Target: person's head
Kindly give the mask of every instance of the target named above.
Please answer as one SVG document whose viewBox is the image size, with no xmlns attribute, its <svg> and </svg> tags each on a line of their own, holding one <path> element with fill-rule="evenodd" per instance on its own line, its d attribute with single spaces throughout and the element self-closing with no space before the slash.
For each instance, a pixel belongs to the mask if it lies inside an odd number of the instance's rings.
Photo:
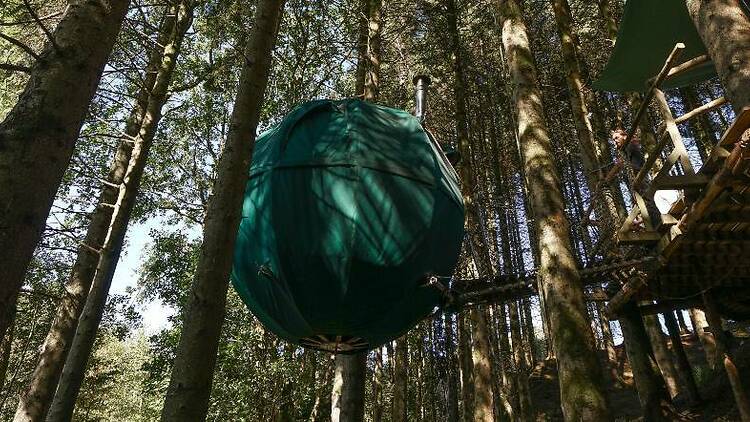
<svg viewBox="0 0 750 422">
<path fill-rule="evenodd" d="M 621 128 L 618 128 L 611 131 L 611 138 L 618 149 L 625 147 L 625 142 L 627 138 L 627 131 Z"/>
</svg>

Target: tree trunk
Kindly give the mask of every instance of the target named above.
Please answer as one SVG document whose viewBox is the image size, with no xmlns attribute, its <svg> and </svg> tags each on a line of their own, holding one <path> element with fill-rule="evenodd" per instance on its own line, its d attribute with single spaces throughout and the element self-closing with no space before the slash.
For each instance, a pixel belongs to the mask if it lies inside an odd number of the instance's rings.
<svg viewBox="0 0 750 422">
<path fill-rule="evenodd" d="M 282 14 L 284 0 L 260 0 L 256 6 L 255 21 L 244 54 L 245 59 L 240 76 L 239 88 L 233 110 L 230 127 L 223 153 L 218 165 L 217 177 L 204 224 L 203 243 L 182 328 L 181 336 L 161 417 L 162 421 L 203 420 L 206 415 L 219 340 L 225 312 L 226 297 L 236 235 L 241 215 L 241 205 L 247 177 L 247 170 L 250 165 L 260 112 L 271 66 L 271 56 Z"/>
<path fill-rule="evenodd" d="M 676 315 L 677 321 L 679 325 L 679 329 L 681 334 L 688 334 L 691 332 L 686 319 L 682 310 L 676 310 Z"/>
<path fill-rule="evenodd" d="M 369 8 L 370 0 L 360 0 L 360 9 L 357 13 L 358 24 L 357 57 L 357 64 L 355 76 L 355 90 L 354 97 L 364 96 L 365 88 L 365 81 L 367 72 L 368 52 L 369 12 Z"/>
<path fill-rule="evenodd" d="M 535 350 L 536 340 L 531 311 L 531 305 L 530 300 L 527 298 L 521 301 L 521 305 L 523 310 L 524 322 L 523 326 L 526 340 L 524 349 L 527 355 L 527 367 L 530 369 L 536 365 L 536 355 Z"/>
<path fill-rule="evenodd" d="M 519 405 L 516 399 L 517 395 L 510 394 L 516 389 L 510 373 L 512 367 L 511 362 L 513 358 L 509 338 L 509 331 L 506 316 L 505 304 L 495 307 L 498 311 L 499 335 L 498 348 L 500 363 L 500 369 L 502 392 L 504 396 L 509 396 L 513 400 L 504 400 L 503 404 L 510 418 L 514 420 L 518 412 Z M 507 406 L 505 402 L 506 401 L 511 406 Z"/>
<path fill-rule="evenodd" d="M 738 0 L 686 0 L 687 8 L 714 64 L 729 101 L 737 114 L 745 107 L 750 106 L 750 19 Z"/>
<path fill-rule="evenodd" d="M 705 306 L 705 313 L 708 320 L 710 329 L 715 341 L 716 347 L 716 361 L 713 368 L 717 369 L 723 364 L 727 375 L 742 422 L 750 422 L 750 400 L 744 387 L 741 377 L 735 364 L 727 343 L 726 335 L 723 328 L 721 320 L 710 292 L 703 292 L 703 299 Z"/>
<path fill-rule="evenodd" d="M 32 68 L 29 80 L 17 103 L 0 125 L 0 226 L 0 333 L 1 339 L 9 324 L 10 314 L 15 305 L 15 298 L 23 283 L 25 274 L 44 229 L 47 217 L 62 178 L 71 158 L 80 130 L 129 4 L 129 0 L 75 0 L 69 2 L 66 12 L 53 34 L 54 44 L 48 44 Z"/>
<path fill-rule="evenodd" d="M 474 385 L 472 361 L 470 342 L 470 337 L 466 323 L 467 315 L 459 315 L 457 316 L 458 324 L 458 332 L 459 352 L 461 375 L 462 418 L 463 422 L 472 422 L 474 413 Z"/>
<path fill-rule="evenodd" d="M 489 349 L 490 349 L 485 312 L 475 307 L 470 310 L 470 316 L 472 324 L 472 349 L 474 404 L 473 420 L 476 422 L 494 422 L 494 408 L 492 392 L 492 375 Z"/>
<path fill-rule="evenodd" d="M 607 35 L 611 42 L 614 46 L 618 31 L 618 27 L 617 23 L 614 18 L 614 14 L 612 12 L 612 7 L 611 0 L 597 0 L 599 12 L 599 14 L 602 18 L 605 24 L 605 29 Z"/>
<path fill-rule="evenodd" d="M 567 72 L 566 76 L 573 119 L 578 137 L 581 160 L 589 189 L 593 195 L 598 186 L 603 191 L 600 196 L 591 199 L 602 206 L 595 207 L 600 220 L 609 226 L 616 224 L 619 220 L 617 204 L 614 194 L 608 183 L 599 185 L 603 181 L 602 162 L 610 158 L 599 148 L 589 114 L 589 105 L 586 97 L 584 80 L 582 74 L 581 66 L 577 52 L 576 38 L 574 33 L 572 19 L 568 0 L 553 0 L 552 5 L 559 36 L 561 40 L 561 52 Z"/>
<path fill-rule="evenodd" d="M 309 417 L 307 422 L 326 422 L 330 421 L 331 400 L 331 391 L 328 387 L 332 385 L 333 367 L 329 359 L 326 359 L 323 371 L 320 371 L 322 375 L 321 379 L 316 387 L 316 391 L 314 403 Z"/>
<path fill-rule="evenodd" d="M 458 363 L 456 352 L 452 313 L 444 313 L 444 324 L 447 364 L 446 373 L 447 371 L 447 390 L 446 394 L 447 408 L 447 422 L 459 422 L 459 417 L 458 380 L 456 370 Z"/>
<path fill-rule="evenodd" d="M 367 352 L 363 352 L 352 355 L 346 355 L 338 354 L 335 358 L 335 367 L 332 397 L 331 418 L 331 422 L 362 422 L 364 419 L 364 406 Z"/>
<path fill-rule="evenodd" d="M 607 354 L 607 358 L 611 379 L 617 384 L 621 384 L 622 380 L 618 370 L 618 361 L 615 349 L 613 337 L 610 326 L 610 318 L 603 310 L 603 302 L 598 302 L 598 309 L 600 317 L 600 321 L 604 347 Z"/>
<path fill-rule="evenodd" d="M 711 334 L 705 330 L 708 325 L 705 314 L 702 310 L 693 307 L 689 312 L 694 330 L 704 350 L 706 361 L 713 370 L 716 359 L 716 347 L 715 340 Z"/>
<path fill-rule="evenodd" d="M 619 319 L 627 355 L 631 367 L 636 388 L 643 412 L 644 420 L 648 422 L 665 421 L 669 420 L 667 415 L 670 402 L 662 379 L 655 364 L 652 360 L 652 351 L 649 338 L 639 311 L 633 302 L 629 302 L 622 307 Z"/>
<path fill-rule="evenodd" d="M 524 422 L 532 420 L 533 416 L 528 379 L 528 371 L 523 354 L 523 349 L 521 337 L 521 328 L 519 320 L 519 313 L 517 301 L 511 300 L 508 304 L 510 316 L 511 339 L 513 344 L 513 358 L 515 366 L 515 391 L 518 397 L 519 408 L 518 409 L 518 416 L 519 420 Z"/>
<path fill-rule="evenodd" d="M 364 91 L 364 98 L 369 101 L 376 101 L 379 97 L 380 57 L 382 30 L 382 0 L 369 0 L 368 13 L 368 29 L 367 64 Z"/>
<path fill-rule="evenodd" d="M 683 384 L 686 388 L 687 395 L 688 399 L 691 404 L 697 404 L 700 400 L 700 396 L 698 388 L 694 378 L 692 369 L 683 346 L 679 328 L 673 312 L 667 312 L 663 314 L 665 319 L 665 324 L 668 330 L 672 345 L 672 349 L 676 358 L 677 367 L 681 376 Z"/>
<path fill-rule="evenodd" d="M 391 420 L 395 422 L 403 422 L 407 421 L 407 394 L 408 372 L 408 352 L 407 337 L 405 334 L 402 338 L 395 341 L 395 352 L 393 357 L 394 373 L 393 387 L 392 410 Z"/>
<path fill-rule="evenodd" d="M 417 337 L 416 347 L 413 349 L 416 356 L 414 356 L 414 363 L 413 367 L 416 372 L 414 390 L 416 394 L 415 401 L 415 412 L 418 420 L 424 420 L 425 416 L 424 399 L 423 388 L 425 377 L 423 355 L 423 351 L 421 346 L 422 340 L 421 330 L 416 330 L 419 334 Z"/>
<path fill-rule="evenodd" d="M 518 135 L 526 182 L 529 189 L 531 210 L 534 216 L 540 259 L 538 272 L 547 309 L 554 318 L 550 318 L 554 349 L 557 356 L 562 409 L 565 420 L 611 420 L 602 383 L 601 370 L 594 345 L 594 340 L 586 314 L 580 280 L 570 243 L 558 170 L 543 114 L 542 95 L 537 78 L 533 56 L 530 50 L 526 27 L 522 19 L 519 6 L 516 0 L 504 0 L 499 2 L 499 14 L 501 19 L 503 44 L 511 75 L 515 104 L 518 117 Z"/>
<path fill-rule="evenodd" d="M 158 41 L 164 47 L 163 52 L 154 53 L 144 74 L 144 85 L 126 125 L 128 139 L 122 139 L 111 167 L 107 183 L 103 186 L 98 205 L 92 214 L 85 242 L 80 248 L 53 323 L 42 347 L 39 360 L 30 383 L 19 404 L 17 415 L 27 414 L 30 420 L 42 419 L 50 407 L 65 363 L 66 375 L 58 393 L 56 410 L 49 415 L 51 420 L 64 420 L 71 417 L 78 390 L 82 381 L 104 307 L 132 209 L 135 203 L 148 153 L 154 137 L 183 38 L 192 21 L 192 6 L 182 3 L 167 10 Z M 86 313 L 79 326 L 80 335 L 76 336 L 76 326 L 86 304 Z M 93 284 L 90 304 L 85 303 Z M 66 363 L 69 349 L 74 356 Z"/>
<path fill-rule="evenodd" d="M 372 379 L 373 387 L 372 421 L 373 422 L 381 422 L 383 413 L 383 363 L 382 348 L 379 347 L 375 350 L 374 371 Z"/>
<path fill-rule="evenodd" d="M 6 377 L 11 355 L 14 337 L 15 321 L 16 312 L 14 308 L 11 317 L 10 324 L 0 344 L 0 391 L 4 391 Z"/>
<path fill-rule="evenodd" d="M 651 341 L 652 349 L 657 363 L 666 384 L 667 390 L 672 398 L 676 397 L 679 393 L 679 387 L 677 374 L 671 354 L 667 346 L 665 338 L 657 315 L 643 315 L 644 325 Z"/>
</svg>

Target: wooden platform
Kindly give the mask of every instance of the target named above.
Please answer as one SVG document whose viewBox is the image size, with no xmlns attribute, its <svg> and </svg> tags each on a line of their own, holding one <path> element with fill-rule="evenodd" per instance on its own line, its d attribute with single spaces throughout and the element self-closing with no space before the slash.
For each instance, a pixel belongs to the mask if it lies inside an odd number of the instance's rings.
<svg viewBox="0 0 750 422">
<path fill-rule="evenodd" d="M 632 295 L 662 301 L 688 300 L 710 290 L 718 299 L 719 311 L 729 319 L 750 319 L 750 108 L 742 111 L 714 149 L 697 174 L 683 168 L 684 176 L 669 175 L 669 167 L 679 163 L 681 152 L 677 146 L 652 181 L 650 185 L 680 190 L 681 198 L 662 218 L 662 224 L 656 228 L 643 229 L 633 222 L 645 220 L 643 197 L 618 232 L 618 244 L 640 244 L 651 250 L 657 264 L 647 272 L 645 283 Z M 648 193 L 652 194 L 657 188 L 650 188 Z M 674 179 L 666 184 L 663 179 Z"/>
</svg>

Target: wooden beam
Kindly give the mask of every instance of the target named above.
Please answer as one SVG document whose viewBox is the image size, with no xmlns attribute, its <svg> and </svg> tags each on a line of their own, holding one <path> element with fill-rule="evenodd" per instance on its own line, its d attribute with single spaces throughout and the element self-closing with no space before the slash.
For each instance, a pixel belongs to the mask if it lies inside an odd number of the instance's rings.
<svg viewBox="0 0 750 422">
<path fill-rule="evenodd" d="M 702 307 L 702 300 L 697 297 L 696 298 L 692 298 L 672 300 L 661 300 L 654 304 L 642 305 L 638 307 L 641 314 L 644 315 L 649 315 L 667 312 L 674 310 L 678 310 Z"/>
<path fill-rule="evenodd" d="M 675 123 L 679 124 L 687 121 L 695 117 L 711 111 L 727 103 L 728 100 L 722 96 L 698 107 L 680 116 L 675 119 Z"/>
<path fill-rule="evenodd" d="M 743 109 L 732 124 L 723 135 L 718 145 L 725 147 L 732 145 L 738 141 L 742 135 L 750 126 L 750 106 Z"/>
<path fill-rule="evenodd" d="M 624 304 L 630 301 L 632 297 L 636 295 L 646 284 L 645 278 L 640 276 L 632 279 L 621 288 L 612 298 L 604 309 L 605 313 L 612 318 L 616 315 Z"/>
<path fill-rule="evenodd" d="M 620 231 L 617 235 L 617 239 L 618 243 L 626 244 L 635 243 L 651 243 L 659 241 L 661 238 L 661 234 L 655 231 L 640 231 L 628 232 Z"/>
<path fill-rule="evenodd" d="M 690 254 L 699 255 L 704 254 L 708 251 L 712 254 L 719 254 L 738 257 L 747 256 L 750 254 L 750 241 L 736 240 L 697 240 L 687 241 L 682 245 L 680 253 L 683 254 Z"/>
<path fill-rule="evenodd" d="M 579 270 L 579 274 L 583 277 L 603 273 L 610 272 L 614 270 L 642 265 L 651 263 L 656 259 L 653 257 L 648 256 L 640 258 L 620 261 L 619 261 L 592 267 L 587 267 Z"/>
<path fill-rule="evenodd" d="M 640 122 L 648 107 L 654 93 L 654 89 L 660 87 L 662 83 L 675 63 L 685 50 L 685 43 L 677 43 L 668 56 L 663 67 L 657 75 L 653 78 L 651 80 L 648 88 L 644 94 L 643 100 L 632 123 L 631 128 L 625 141 L 625 145 L 628 145 L 631 141 L 636 132 Z"/>
<path fill-rule="evenodd" d="M 672 67 L 667 74 L 667 78 L 677 75 L 704 63 L 708 62 L 712 59 L 707 55 L 702 55 L 691 59 L 679 65 Z"/>
<path fill-rule="evenodd" d="M 677 190 L 681 190 L 695 188 L 699 188 L 705 186 L 710 180 L 708 176 L 701 174 L 685 174 L 687 175 L 666 176 L 655 178 L 651 183 L 648 190 L 655 192 L 659 190 L 668 190 L 672 189 Z"/>
<path fill-rule="evenodd" d="M 611 300 L 604 290 L 600 288 L 592 291 L 585 291 L 584 296 L 586 301 L 599 302 L 605 302 Z"/>
<path fill-rule="evenodd" d="M 643 166 L 634 179 L 632 185 L 637 186 L 642 182 L 656 162 L 658 160 L 663 149 L 669 144 L 670 140 L 668 133 L 663 126 L 657 135 L 659 140 L 653 151 L 649 152 L 648 156 Z"/>
</svg>

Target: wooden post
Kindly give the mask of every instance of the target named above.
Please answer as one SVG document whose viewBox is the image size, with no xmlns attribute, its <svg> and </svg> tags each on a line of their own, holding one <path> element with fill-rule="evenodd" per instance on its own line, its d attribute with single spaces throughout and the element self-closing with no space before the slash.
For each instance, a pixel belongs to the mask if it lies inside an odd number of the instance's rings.
<svg viewBox="0 0 750 422">
<path fill-rule="evenodd" d="M 716 346 L 713 336 L 705 329 L 708 325 L 704 312 L 697 308 L 691 308 L 690 311 L 691 322 L 693 326 L 694 333 L 699 340 L 703 347 L 706 361 L 712 369 L 715 362 Z"/>
<path fill-rule="evenodd" d="M 720 361 L 722 361 L 734 395 L 735 400 L 742 422 L 750 422 L 750 403 L 746 392 L 743 387 L 738 370 L 732 359 L 731 355 L 727 347 L 727 340 L 721 324 L 721 320 L 710 292 L 704 292 L 703 297 L 705 308 L 705 312 L 711 332 L 714 338 L 716 346 L 716 367 Z"/>
<path fill-rule="evenodd" d="M 669 311 L 664 313 L 665 323 L 671 340 L 673 353 L 674 353 L 679 373 L 686 388 L 688 399 L 691 404 L 697 404 L 700 400 L 700 396 L 697 385 L 693 376 L 693 373 L 683 346 L 679 328 L 673 312 Z"/>
<path fill-rule="evenodd" d="M 619 315 L 619 319 L 622 330 L 627 356 L 632 370 L 636 388 L 643 413 L 644 420 L 651 421 L 665 421 L 669 419 L 665 416 L 666 410 L 670 405 L 668 394 L 655 362 L 652 357 L 652 352 L 648 335 L 644 326 L 642 318 L 634 302 L 630 301 L 622 305 Z"/>
</svg>

